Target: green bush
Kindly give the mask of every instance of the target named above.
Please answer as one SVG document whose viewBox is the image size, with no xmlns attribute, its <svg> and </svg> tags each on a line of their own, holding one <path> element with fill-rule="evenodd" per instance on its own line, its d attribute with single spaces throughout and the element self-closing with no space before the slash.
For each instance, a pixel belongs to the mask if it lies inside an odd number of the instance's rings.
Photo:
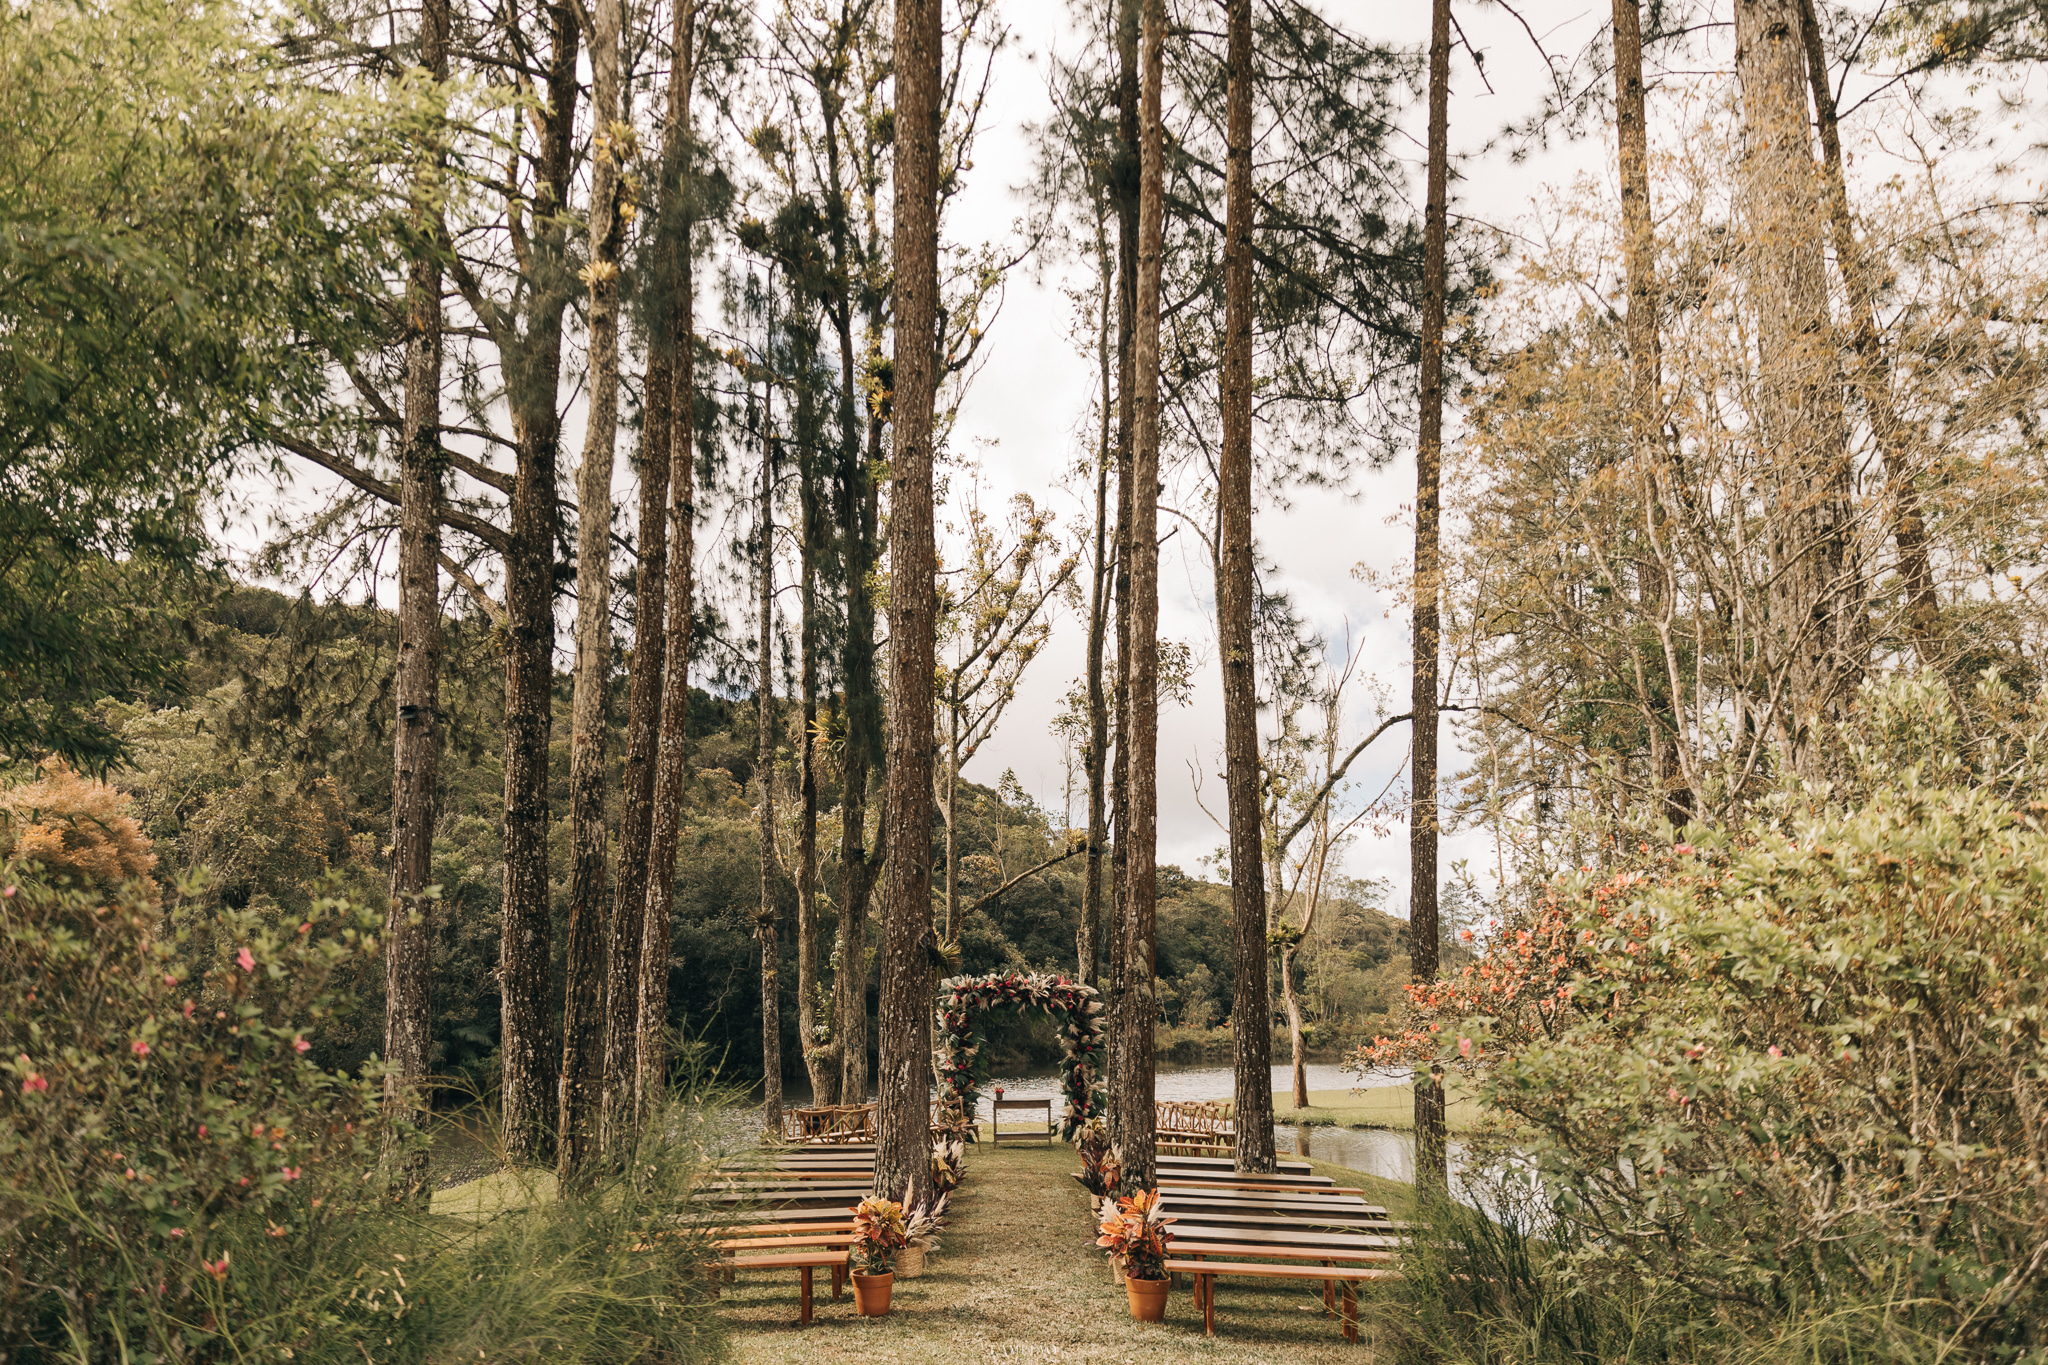
<svg viewBox="0 0 2048 1365">
<path fill-rule="evenodd" d="M 1540 1243 L 1526 1263 L 1541 1295 L 1471 1304 L 1456 1354 L 1500 1359 L 1502 1340 L 1522 1334 L 1508 1358 L 1544 1358 L 1526 1346 L 1563 1299 L 1582 1297 L 1582 1359 L 2048 1361 L 2048 837 L 2033 757 L 1955 736 L 1941 685 L 1903 684 L 1866 694 L 1846 807 L 1787 793 L 1746 828 L 1652 851 L 1635 866 L 1560 880 L 1549 899 L 1500 933 L 1474 973 L 1419 1000 L 1409 1037 L 1453 1069 L 1469 1069 L 1545 1200 L 1520 1226 Z M 1462 1224 L 1447 1214 L 1426 1240 L 1459 1285 L 1515 1283 L 1496 1256 L 1459 1250 Z"/>
<path fill-rule="evenodd" d="M 704 1229 L 675 1215 L 705 1147 L 703 1107 L 664 1114 L 630 1166 L 575 1200 L 517 1204 L 487 1218 L 434 1217 L 388 1198 L 378 1167 L 387 1135 L 376 1119 L 377 1070 L 351 1077 L 318 1069 L 308 1056 L 352 963 L 375 954 L 375 916 L 335 900 L 319 900 L 300 924 L 269 928 L 252 912 L 222 909 L 181 886 L 162 909 L 135 890 L 112 900 L 38 886 L 17 868 L 0 868 L 0 1301 L 0 1359 L 13 1361 L 436 1360 L 521 1357 L 614 1362 L 704 1360 L 721 1346 L 698 1269 L 708 1256 Z"/>
</svg>

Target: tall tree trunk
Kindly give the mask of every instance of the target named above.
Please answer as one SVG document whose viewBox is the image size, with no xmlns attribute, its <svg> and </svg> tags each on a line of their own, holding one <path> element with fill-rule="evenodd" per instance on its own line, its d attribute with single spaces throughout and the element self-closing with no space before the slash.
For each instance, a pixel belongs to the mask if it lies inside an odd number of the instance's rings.
<svg viewBox="0 0 2048 1365">
<path fill-rule="evenodd" d="M 693 222 L 690 105 L 694 77 L 696 0 L 679 0 L 676 15 L 675 59 L 681 98 L 671 94 L 672 143 L 677 153 L 663 168 L 673 188 L 674 211 L 660 229 L 673 240 L 672 313 L 667 341 L 672 357 L 669 447 L 669 524 L 665 645 L 645 901 L 636 984 L 634 1107 L 643 1117 L 661 1097 L 666 1080 L 668 993 L 675 870 L 688 777 L 689 646 L 693 606 L 695 390 L 694 276 L 690 239 Z"/>
<path fill-rule="evenodd" d="M 620 857 L 608 951 L 605 1055 L 604 1145 L 615 1156 L 628 1147 L 640 1113 L 642 957 L 656 809 L 656 780 L 668 643 L 669 511 L 680 339 L 687 346 L 690 331 L 674 319 L 678 300 L 671 295 L 668 308 L 659 308 L 645 385 L 635 600 L 635 638 L 626 746 Z M 688 192 L 684 180 L 695 0 L 679 0 L 674 9 L 671 42 L 673 59 L 667 92 L 657 205 L 661 218 L 655 240 L 651 275 L 654 289 L 674 290 L 687 254 Z"/>
<path fill-rule="evenodd" d="M 1758 322 L 1760 425 L 1769 455 L 1772 495 L 1781 512 L 1772 522 L 1770 619 L 1773 652 L 1784 662 L 1788 699 L 1778 718 L 1781 742 L 1799 776 L 1814 783 L 1826 779 L 1821 732 L 1860 673 L 1853 654 L 1857 627 L 1847 580 L 1850 575 L 1847 434 L 1839 397 L 1837 361 L 1826 292 L 1819 174 L 1813 164 L 1800 0 L 1735 0 L 1735 22 L 1745 141 L 1743 194 L 1751 288 Z"/>
<path fill-rule="evenodd" d="M 1119 1059 L 1130 1031 L 1126 1023 L 1129 980 L 1125 924 L 1129 911 L 1128 856 L 1130 815 L 1130 669 L 1131 527 L 1134 487 L 1132 474 L 1136 407 L 1135 333 L 1139 246 L 1140 152 L 1139 40 L 1142 0 L 1118 0 L 1116 40 L 1118 51 L 1118 146 L 1112 165 L 1112 181 L 1118 227 L 1118 411 L 1116 544 L 1112 555 L 1116 665 L 1110 700 L 1115 730 L 1109 785 L 1110 820 L 1108 957 L 1109 977 L 1105 1023 L 1108 1058 L 1108 1119 L 1113 1143 L 1121 1150 L 1140 1140 L 1140 1132 L 1157 1129 L 1153 1111 L 1131 1112 L 1116 1079 L 1123 1073 Z"/>
<path fill-rule="evenodd" d="M 1410 945 L 1412 976 L 1421 983 L 1434 980 L 1438 971 L 1438 697 L 1440 616 L 1439 495 L 1442 438 L 1443 364 L 1447 278 L 1448 92 L 1451 17 L 1449 0 L 1434 0 L 1430 60 L 1423 315 L 1420 354 L 1421 415 L 1418 447 L 1412 652 L 1411 863 Z M 1413 1078 L 1417 1190 L 1442 1193 L 1448 1185 L 1444 1131 L 1444 1098 L 1440 1077 L 1431 1072 Z"/>
<path fill-rule="evenodd" d="M 888 795 L 889 843 L 895 854 L 885 868 L 878 1071 L 880 1135 L 873 1186 L 879 1195 L 898 1199 L 906 1189 L 920 1203 L 930 1197 L 929 1121 L 932 948 L 930 861 L 936 593 L 932 479 L 937 325 L 937 175 L 942 31 L 940 0 L 895 0 L 896 118 L 894 205 L 895 319 L 889 628 L 891 654 Z"/>
<path fill-rule="evenodd" d="M 875 759 L 882 754 L 881 698 L 876 685 L 873 600 L 869 585 L 879 546 L 879 487 L 872 473 L 880 466 L 884 417 L 880 411 L 870 410 L 865 457 L 857 447 L 850 449 L 841 480 L 842 526 L 846 528 L 848 601 L 844 661 L 847 739 L 842 787 L 841 908 L 833 1026 L 840 1050 L 842 1103 L 861 1103 L 868 1095 L 867 914 L 870 897 L 886 860 L 889 837 L 888 800 L 885 786 L 875 848 L 866 847 L 867 793 Z"/>
<path fill-rule="evenodd" d="M 817 658 L 820 631 L 816 599 L 817 573 L 815 546 L 825 542 L 830 534 L 819 496 L 820 467 L 806 459 L 802 499 L 804 532 L 800 539 L 801 644 L 800 711 L 801 734 L 797 743 L 799 816 L 796 847 L 798 986 L 798 1027 L 801 1050 L 815 1105 L 837 1104 L 839 1069 L 837 1058 L 819 1044 L 819 1033 L 827 1012 L 824 1008 L 822 925 L 817 902 L 819 793 L 818 788 L 816 730 L 819 677 Z"/>
<path fill-rule="evenodd" d="M 1829 84 L 1821 32 L 1811 0 L 1800 0 L 1800 16 L 1807 71 L 1824 155 L 1829 218 L 1836 259 L 1850 305 L 1856 388 L 1862 399 L 1883 464 L 1892 504 L 1892 523 L 1900 576 L 1907 597 L 1906 626 L 1922 669 L 1940 669 L 1944 660 L 1938 634 L 1939 604 L 1918 493 L 1905 444 L 1905 426 L 1893 400 L 1891 362 L 1883 347 L 1877 312 L 1880 280 L 1856 235 L 1847 193 L 1836 103 Z"/>
<path fill-rule="evenodd" d="M 440 418 L 443 342 L 440 220 L 422 195 L 414 210 L 413 225 L 418 241 L 407 282 L 408 323 L 403 406 L 399 595 L 390 899 L 386 919 L 386 968 L 384 1113 L 391 1120 L 420 1122 L 428 1110 L 422 1090 L 431 1069 L 432 902 L 422 894 L 431 881 L 431 851 L 438 769 L 438 676 L 441 652 L 439 570 L 442 476 Z M 448 0 L 426 0 L 421 12 L 420 71 L 438 83 L 448 77 L 450 18 Z M 426 1148 L 393 1143 L 392 1185 L 404 1198 L 420 1197 L 429 1171 Z M 438 134 L 420 175 L 427 183 L 444 160 Z"/>
<path fill-rule="evenodd" d="M 959 853 L 957 818 L 957 794 L 959 778 L 960 704 L 956 695 L 949 698 L 947 708 L 948 734 L 945 752 L 943 819 L 945 827 L 944 842 L 943 924 L 945 941 L 958 942 L 958 883 L 957 860 Z"/>
<path fill-rule="evenodd" d="M 1665 513 L 1660 493 L 1666 482 L 1659 390 L 1661 371 L 1659 304 L 1648 170 L 1646 101 L 1639 0 L 1613 0 L 1614 73 L 1623 236 L 1628 298 L 1625 326 L 1631 369 L 1630 419 L 1654 538 L 1661 542 Z M 1674 666 L 1660 634 L 1655 660 L 1656 678 L 1641 678 L 1646 696 L 1652 782 L 1664 815 L 1682 825 L 1692 807 L 1679 762 Z M 1653 545 L 1640 574 L 1641 606 L 1645 620 L 1656 621 L 1662 616 L 1667 589 L 1661 545 Z"/>
<path fill-rule="evenodd" d="M 673 365 L 665 344 L 659 343 L 647 373 L 643 414 L 635 578 L 635 621 L 620 819 L 620 849 L 607 942 L 601 1142 L 606 1151 L 617 1156 L 629 1142 L 634 1123 L 639 964 L 646 895 L 665 640 L 662 627 L 666 603 L 667 510 Z"/>
<path fill-rule="evenodd" d="M 1100 252 L 1103 283 L 1098 352 L 1102 384 L 1102 425 L 1098 448 L 1086 668 L 1085 672 L 1089 730 L 1085 758 L 1087 790 L 1087 846 L 1081 915 L 1077 933 L 1078 980 L 1093 987 L 1098 981 L 1102 942 L 1106 828 L 1106 766 L 1109 737 L 1109 698 L 1103 675 L 1111 582 L 1110 578 L 1107 493 L 1112 451 L 1112 382 L 1114 370 L 1110 347 L 1111 281 L 1107 243 Z"/>
<path fill-rule="evenodd" d="M 506 1148 L 516 1161 L 544 1160 L 558 1107 L 554 1073 L 560 1046 L 551 1006 L 552 932 L 547 849 L 556 547 L 558 540 L 557 466 L 560 438 L 558 398 L 563 320 L 570 299 L 566 287 L 544 286 L 524 342 L 508 367 L 519 462 L 511 505 L 506 595 L 504 887 L 500 962 L 502 1123 Z M 564 214 L 573 166 L 579 34 L 574 7 L 565 3 L 548 7 L 551 42 L 536 216 Z M 550 228 L 544 246 L 558 268 L 565 253 L 565 228 Z"/>
<path fill-rule="evenodd" d="M 1154 1055 L 1156 1016 L 1155 972 L 1158 644 L 1158 559 L 1160 286 L 1164 203 L 1161 104 L 1165 26 L 1164 0 L 1145 0 L 1141 70 L 1139 237 L 1134 336 L 1134 409 L 1131 516 L 1127 547 L 1131 563 L 1128 657 L 1129 821 L 1119 835 L 1125 851 L 1128 902 L 1123 924 L 1125 985 L 1121 1021 L 1122 1043 L 1112 1060 L 1112 1111 L 1123 1114 L 1121 1146 L 1125 1188 L 1153 1188 L 1156 1143 Z"/>
<path fill-rule="evenodd" d="M 1235 979 L 1233 1003 L 1235 1154 L 1240 1171 L 1266 1173 L 1274 1169 L 1268 921 L 1264 881 L 1253 630 L 1255 571 L 1251 508 L 1252 260 L 1251 118 L 1253 69 L 1250 0 L 1228 0 L 1226 218 L 1223 265 L 1225 289 L 1218 503 L 1220 542 L 1217 607 L 1224 699 L 1224 742 L 1232 872 L 1231 893 Z"/>
<path fill-rule="evenodd" d="M 577 486 L 578 505 L 576 654 L 572 702 L 571 799 L 572 872 L 566 949 L 562 1063 L 559 1087 L 558 1174 L 565 1186 L 575 1180 L 596 1148 L 603 1088 L 607 872 L 606 784 L 607 718 L 612 652 L 610 613 L 610 540 L 618 397 L 619 251 L 625 219 L 617 210 L 621 160 L 629 152 L 616 141 L 626 128 L 620 72 L 621 0 L 593 0 L 591 46 L 594 142 L 590 215 L 589 408 Z"/>
<path fill-rule="evenodd" d="M 780 1036 L 780 956 L 774 790 L 776 726 L 772 668 L 774 621 L 774 525 L 775 453 L 772 426 L 773 379 L 764 383 L 761 438 L 762 452 L 759 497 L 757 588 L 758 633 L 756 680 L 756 769 L 761 788 L 756 823 L 759 843 L 759 899 L 755 925 L 761 952 L 761 1025 L 764 1089 L 764 1124 L 769 1134 L 780 1134 L 783 1108 Z M 773 323 L 771 275 L 769 332 L 772 343 Z"/>
</svg>

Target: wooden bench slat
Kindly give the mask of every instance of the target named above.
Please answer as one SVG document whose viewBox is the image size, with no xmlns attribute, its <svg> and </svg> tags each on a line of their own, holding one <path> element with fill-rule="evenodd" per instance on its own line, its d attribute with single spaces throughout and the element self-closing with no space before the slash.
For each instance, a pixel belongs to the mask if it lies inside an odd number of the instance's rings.
<svg viewBox="0 0 2048 1365">
<path fill-rule="evenodd" d="M 1396 1261 L 1401 1253 L 1376 1249 L 1233 1243 L 1192 1242 L 1175 1239 L 1171 1247 L 1174 1255 L 1186 1257 L 1219 1256 L 1252 1256 L 1279 1259 L 1329 1261 Z"/>
</svg>

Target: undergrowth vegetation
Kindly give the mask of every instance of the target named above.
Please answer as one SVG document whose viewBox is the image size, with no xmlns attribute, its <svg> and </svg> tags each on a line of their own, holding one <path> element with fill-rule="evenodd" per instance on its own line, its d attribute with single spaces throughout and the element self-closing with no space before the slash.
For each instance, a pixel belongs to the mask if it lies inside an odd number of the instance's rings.
<svg viewBox="0 0 2048 1365">
<path fill-rule="evenodd" d="M 721 1341 L 698 1268 L 707 1257 L 705 1230 L 673 1214 L 702 1159 L 715 1109 L 679 1101 L 650 1123 L 640 1151 L 576 1198 L 513 1206 L 483 1218 L 436 1217 L 392 1194 L 386 1163 L 429 1135 L 387 1130 L 376 1113 L 380 1071 L 326 1072 L 309 1055 L 352 965 L 375 955 L 378 917 L 339 899 L 318 899 L 296 924 L 219 906 L 180 884 L 162 902 L 137 882 L 112 897 L 43 883 L 36 867 L 0 867 L 0 1214 L 0 1359 L 15 1361 L 433 1360 L 694 1361 L 717 1355 Z"/>
<path fill-rule="evenodd" d="M 1734 831 L 1693 831 L 1608 873 L 1560 877 L 1520 920 L 1507 923 L 1469 975 L 1419 995 L 1407 1032 L 1358 1058 L 1385 1063 L 1401 1055 L 1472 1074 L 1500 1123 L 1499 1152 L 1472 1174 L 1472 1195 L 1492 1217 L 1439 1209 L 1400 1301 L 1406 1358 L 2040 1362 L 2048 1354 L 2048 888 L 2036 716 L 2002 738 L 1962 735 L 1940 682 L 1904 682 L 1866 692 L 1839 801 L 1776 799 Z"/>
</svg>

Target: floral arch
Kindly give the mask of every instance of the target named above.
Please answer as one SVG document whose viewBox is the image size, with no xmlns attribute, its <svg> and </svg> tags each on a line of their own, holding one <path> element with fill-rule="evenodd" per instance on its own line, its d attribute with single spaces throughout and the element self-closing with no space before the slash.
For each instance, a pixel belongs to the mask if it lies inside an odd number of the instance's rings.
<svg viewBox="0 0 2048 1365">
<path fill-rule="evenodd" d="M 1081 1125 L 1105 1112 L 1106 1095 L 1102 1080 L 1102 1003 L 1097 989 L 1062 976 L 1010 970 L 942 980 L 938 1002 L 939 1039 L 934 1058 L 942 1107 L 957 1105 L 964 1116 L 975 1113 L 986 1076 L 979 1059 L 984 1040 L 983 1016 L 995 1008 L 1043 1009 L 1059 1023 L 1062 1046 L 1061 1087 L 1066 1104 L 1060 1135 L 1069 1141 Z"/>
</svg>

